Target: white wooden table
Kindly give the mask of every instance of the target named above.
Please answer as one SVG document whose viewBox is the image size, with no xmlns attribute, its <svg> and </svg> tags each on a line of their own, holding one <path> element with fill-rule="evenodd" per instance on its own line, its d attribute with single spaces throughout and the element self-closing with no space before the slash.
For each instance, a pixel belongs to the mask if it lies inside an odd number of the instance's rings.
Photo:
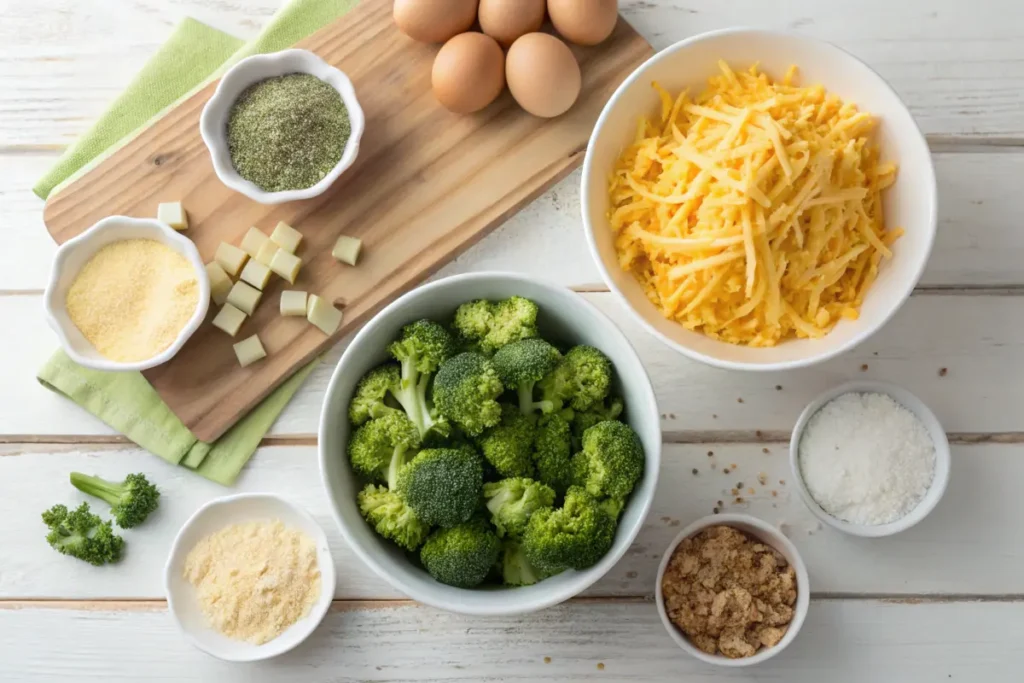
<svg viewBox="0 0 1024 683">
<path fill-rule="evenodd" d="M 315 421 L 338 348 L 314 374 L 275 426 L 235 487 L 239 491 L 270 490 L 301 500 L 329 531 L 340 577 L 334 608 L 311 640 L 291 654 L 261 665 L 226 665 L 186 645 L 166 612 L 161 576 L 164 558 L 177 527 L 199 504 L 226 491 L 141 451 L 73 405 L 36 386 L 33 373 L 57 344 L 42 320 L 40 296 L 54 248 L 41 223 L 41 203 L 28 188 L 120 90 L 183 16 L 191 15 L 243 36 L 253 35 L 277 7 L 277 0 L 0 0 L 0 369 L 0 681 L 357 681 L 491 680 L 552 681 L 772 680 L 801 682 L 1020 681 L 1024 675 L 1024 284 L 1024 4 L 1016 0 L 786 0 L 623 0 L 623 14 L 658 48 L 701 31 L 739 24 L 791 29 L 839 43 L 877 68 L 907 100 L 933 147 L 941 198 L 939 241 L 919 289 L 887 328 L 853 352 L 817 368 L 775 375 L 728 373 L 687 361 L 642 332 L 607 294 L 585 248 L 578 217 L 577 172 L 443 271 L 510 269 L 560 279 L 608 313 L 634 342 L 657 386 L 666 443 L 660 487 L 650 517 L 628 555 L 584 597 L 539 614 L 512 619 L 467 618 L 415 605 L 377 578 L 352 555 L 331 521 L 315 462 Z M 931 518 L 898 538 L 861 542 L 818 527 L 788 482 L 785 441 L 801 407 L 822 389 L 854 377 L 880 377 L 903 384 L 930 403 L 950 432 L 954 455 L 951 488 Z M 794 646 L 773 661 L 749 672 L 712 669 L 684 656 L 665 635 L 651 600 L 657 560 L 680 526 L 712 510 L 740 480 L 757 491 L 738 507 L 782 526 L 804 553 L 815 592 L 809 618 Z M 46 546 L 39 512 L 54 503 L 79 500 L 65 479 L 73 468 L 116 476 L 144 470 L 163 489 L 162 507 L 153 523 L 127 534 L 131 550 L 119 567 L 96 568 L 59 556 Z"/>
</svg>

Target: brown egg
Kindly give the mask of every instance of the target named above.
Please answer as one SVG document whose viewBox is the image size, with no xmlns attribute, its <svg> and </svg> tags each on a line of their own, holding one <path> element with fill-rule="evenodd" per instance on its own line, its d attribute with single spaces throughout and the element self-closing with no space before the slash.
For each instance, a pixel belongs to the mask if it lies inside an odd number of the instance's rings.
<svg viewBox="0 0 1024 683">
<path fill-rule="evenodd" d="M 510 48 L 506 57 L 506 77 L 510 91 L 517 102 L 528 112 L 536 116 L 546 118 L 556 117 L 568 110 L 577 99 L 581 86 L 581 75 L 578 63 L 568 46 L 556 37 L 545 33 L 530 33 L 519 38 Z"/>
<path fill-rule="evenodd" d="M 505 47 L 509 47 L 517 39 L 523 35 L 539 30 L 544 20 L 546 8 L 546 0 L 480 0 L 479 11 L 479 21 L 482 31 L 494 38 Z"/>
<path fill-rule="evenodd" d="M 568 41 L 581 45 L 595 45 L 605 40 L 612 32 L 618 20 L 618 0 L 547 0 L 548 14 L 556 30 Z"/>
<path fill-rule="evenodd" d="M 501 48 L 493 38 L 478 32 L 467 32 L 455 36 L 440 49 L 435 59 L 432 70 L 432 84 L 434 95 L 443 106 L 452 112 L 466 114 L 481 110 L 496 99 L 505 86 L 504 55 Z"/>
<path fill-rule="evenodd" d="M 393 18 L 399 30 L 417 41 L 428 43 L 441 43 L 469 29 L 476 20 L 478 0 L 395 0 L 393 10 Z"/>
</svg>

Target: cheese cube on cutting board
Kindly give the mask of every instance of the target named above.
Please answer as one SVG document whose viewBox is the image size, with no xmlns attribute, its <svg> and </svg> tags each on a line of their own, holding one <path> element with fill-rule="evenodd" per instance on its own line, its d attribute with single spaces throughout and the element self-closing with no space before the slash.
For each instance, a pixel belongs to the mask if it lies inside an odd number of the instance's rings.
<svg viewBox="0 0 1024 683">
<path fill-rule="evenodd" d="M 250 227 L 246 234 L 243 238 L 241 244 L 241 249 L 247 253 L 251 258 L 256 258 L 260 250 L 270 239 L 266 234 L 254 227 Z"/>
<path fill-rule="evenodd" d="M 227 302 L 239 309 L 248 315 L 252 315 L 256 308 L 262 295 L 261 291 L 243 282 L 240 281 L 235 283 L 228 295 Z"/>
<path fill-rule="evenodd" d="M 356 265 L 362 245 L 361 240 L 348 236 L 342 235 L 337 240 L 332 252 L 332 256 L 339 261 L 352 266 Z"/>
<path fill-rule="evenodd" d="M 302 265 L 302 260 L 282 248 L 275 253 L 270 264 L 270 269 L 293 285 L 294 284 Z"/>
<path fill-rule="evenodd" d="M 233 347 L 241 367 L 245 367 L 267 356 L 266 352 L 257 334 L 252 336 L 244 340 L 233 345 Z"/>
<path fill-rule="evenodd" d="M 343 313 L 326 300 L 316 295 L 309 295 L 307 307 L 307 320 L 326 334 L 331 335 L 336 332 L 340 325 L 343 317 Z"/>
<path fill-rule="evenodd" d="M 280 314 L 283 316 L 306 316 L 307 308 L 307 292 L 303 291 L 286 290 L 281 293 L 280 306 Z"/>
<path fill-rule="evenodd" d="M 268 267 L 269 267 L 275 254 L 281 250 L 279 246 L 268 238 L 266 242 L 260 247 L 257 253 L 254 257 L 256 261 Z"/>
<path fill-rule="evenodd" d="M 246 318 L 246 314 L 231 304 L 227 302 L 214 318 L 212 324 L 233 337 L 236 335 Z"/>
<path fill-rule="evenodd" d="M 223 268 L 226 273 L 232 277 L 237 277 L 241 271 L 249 257 L 243 250 L 233 245 L 221 241 L 215 254 L 215 261 Z"/>
<path fill-rule="evenodd" d="M 271 272 L 268 267 L 254 260 L 250 259 L 246 264 L 241 273 L 240 278 L 243 281 L 261 290 L 265 289 L 271 277 Z"/>
<path fill-rule="evenodd" d="M 220 264 L 214 261 L 205 265 L 206 271 L 210 284 L 211 297 L 216 304 L 223 305 L 233 284 L 229 276 Z"/>
<path fill-rule="evenodd" d="M 167 224 L 176 230 L 182 231 L 188 229 L 188 223 L 187 214 L 180 202 L 168 202 L 158 204 L 157 216 L 157 220 Z"/>
<path fill-rule="evenodd" d="M 279 222 L 272 233 L 270 239 L 287 252 L 294 254 L 298 248 L 303 236 L 302 234 L 284 222 Z"/>
</svg>

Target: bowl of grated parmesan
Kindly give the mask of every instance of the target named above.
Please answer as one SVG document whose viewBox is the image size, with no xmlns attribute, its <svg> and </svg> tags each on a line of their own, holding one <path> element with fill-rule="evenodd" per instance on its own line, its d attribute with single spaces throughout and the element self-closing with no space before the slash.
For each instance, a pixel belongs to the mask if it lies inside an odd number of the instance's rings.
<svg viewBox="0 0 1024 683">
<path fill-rule="evenodd" d="M 923 520 L 937 505 L 949 483 L 951 458 L 947 435 L 935 415 L 922 400 L 904 388 L 883 382 L 865 380 L 846 383 L 821 394 L 805 408 L 792 432 L 790 447 L 790 462 L 801 498 L 813 514 L 823 522 L 845 533 L 865 537 L 884 537 L 906 530 Z"/>
<path fill-rule="evenodd" d="M 609 288 L 649 332 L 683 355 L 721 368 L 752 371 L 777 371 L 820 363 L 856 346 L 884 325 L 907 299 L 924 270 L 937 229 L 937 191 L 933 166 L 926 139 L 898 94 L 869 66 L 833 44 L 786 32 L 738 28 L 704 33 L 667 47 L 638 68 L 612 95 L 599 118 L 587 148 L 581 184 L 581 214 L 591 252 Z"/>
</svg>

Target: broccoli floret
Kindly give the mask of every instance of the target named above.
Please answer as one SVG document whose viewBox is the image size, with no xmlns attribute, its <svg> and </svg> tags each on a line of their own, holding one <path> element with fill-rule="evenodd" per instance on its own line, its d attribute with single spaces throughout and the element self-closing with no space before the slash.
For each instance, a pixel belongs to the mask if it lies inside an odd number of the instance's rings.
<svg viewBox="0 0 1024 683">
<path fill-rule="evenodd" d="M 572 433 L 578 449 L 581 447 L 583 435 L 586 430 L 598 423 L 609 420 L 618 420 L 622 415 L 624 408 L 624 401 L 618 397 L 613 397 L 595 404 L 587 411 L 574 411 L 572 419 Z"/>
<path fill-rule="evenodd" d="M 573 457 L 573 483 L 584 488 L 593 496 L 626 499 L 643 474 L 645 461 L 643 446 L 637 434 L 625 423 L 614 421 L 605 421 L 597 424 L 587 430 L 583 438 L 583 449 Z"/>
<path fill-rule="evenodd" d="M 428 524 L 451 527 L 466 521 L 472 516 L 480 503 L 482 492 L 482 466 L 478 456 L 462 449 L 441 448 L 422 450 L 399 474 L 395 490 L 409 505 L 420 519 Z"/>
<path fill-rule="evenodd" d="M 454 354 L 455 344 L 451 335 L 441 324 L 428 320 L 420 320 L 403 327 L 400 338 L 389 346 L 389 352 L 401 364 L 400 379 L 397 387 L 391 391 L 420 432 L 421 436 L 426 436 L 432 429 L 438 429 L 444 434 L 447 430 L 447 425 L 438 425 L 435 414 L 427 399 L 427 393 L 432 378 L 442 363 Z"/>
<path fill-rule="evenodd" d="M 520 410 L 524 414 L 531 414 L 535 412 L 550 413 L 556 408 L 552 401 L 534 401 L 534 386 L 557 367 L 561 358 L 560 352 L 545 340 L 535 338 L 512 342 L 499 349 L 494 355 L 492 360 L 502 382 L 506 388 L 517 392 Z"/>
<path fill-rule="evenodd" d="M 501 406 L 501 419 L 498 425 L 486 432 L 478 440 L 479 447 L 485 459 L 493 466 L 500 476 L 507 477 L 532 476 L 534 467 L 531 455 L 533 447 L 535 427 L 532 418 L 523 414 L 514 406 L 505 404 Z"/>
<path fill-rule="evenodd" d="M 111 522 L 103 520 L 91 512 L 88 503 L 83 502 L 76 510 L 70 512 L 65 505 L 59 504 L 42 513 L 42 520 L 50 529 L 46 539 L 50 546 L 62 554 L 71 556 L 97 566 L 119 561 L 123 550 L 123 539 L 114 533 Z"/>
<path fill-rule="evenodd" d="M 369 484 L 357 495 L 357 503 L 361 514 L 378 534 L 407 550 L 414 551 L 423 543 L 430 530 L 429 525 L 420 520 L 413 511 L 398 494 L 382 486 Z"/>
<path fill-rule="evenodd" d="M 353 469 L 358 473 L 374 481 L 387 481 L 389 488 L 394 488 L 399 472 L 420 446 L 420 435 L 416 425 L 401 412 L 396 411 L 370 421 L 355 430 L 349 441 L 347 450 Z"/>
<path fill-rule="evenodd" d="M 620 498 L 605 498 L 599 502 L 599 507 L 610 517 L 617 523 L 620 516 L 625 505 L 625 500 Z"/>
<path fill-rule="evenodd" d="M 421 550 L 420 557 L 425 568 L 432 577 L 442 583 L 461 588 L 472 588 L 480 584 L 487 576 L 497 561 L 501 550 L 501 543 L 496 535 L 482 519 L 474 519 L 454 527 L 436 531 L 427 539 Z"/>
<path fill-rule="evenodd" d="M 111 513 L 120 528 L 131 528 L 139 525 L 157 508 L 160 494 L 156 486 L 150 483 L 142 473 L 128 474 L 124 481 L 119 483 L 110 482 L 98 477 L 86 475 L 78 472 L 71 472 L 70 479 L 72 485 L 87 494 L 101 499 L 111 505 Z"/>
<path fill-rule="evenodd" d="M 498 375 L 491 362 L 481 354 L 468 352 L 454 356 L 441 365 L 434 382 L 433 398 L 439 413 L 460 427 L 470 436 L 477 436 L 485 429 L 499 423 L 501 416 L 501 406 L 496 401 L 503 391 L 503 386 Z"/>
<path fill-rule="evenodd" d="M 506 585 L 515 587 L 532 585 L 552 575 L 540 571 L 530 563 L 522 549 L 521 543 L 513 539 L 506 539 L 502 546 L 502 552 L 500 560 L 502 582 Z"/>
<path fill-rule="evenodd" d="M 572 442 L 569 422 L 557 412 L 541 417 L 537 425 L 535 437 L 533 457 L 538 479 L 553 488 L 557 495 L 563 495 L 572 482 Z"/>
<path fill-rule="evenodd" d="M 581 488 L 573 486 L 567 491 L 563 506 L 558 509 L 547 508 L 536 511 L 529 520 L 522 544 L 524 553 L 529 562 L 540 571 L 547 573 L 556 573 L 568 568 L 584 569 L 596 564 L 608 551 L 614 542 L 615 521 L 599 507 L 598 501 Z"/>
<path fill-rule="evenodd" d="M 387 363 L 371 370 L 357 384 L 354 395 L 349 405 L 349 418 L 351 423 L 356 426 L 360 426 L 370 420 L 381 417 L 390 412 L 399 412 L 385 403 L 389 392 L 395 392 L 399 390 L 401 377 L 399 367 L 393 363 Z"/>
<path fill-rule="evenodd" d="M 499 301 L 475 300 L 462 305 L 456 311 L 453 323 L 453 327 L 463 343 L 477 346 L 481 352 L 490 355 L 505 345 L 515 341 L 537 336 L 537 321 L 538 309 L 535 303 L 522 297 L 515 296 Z"/>
<path fill-rule="evenodd" d="M 512 477 L 497 482 L 485 484 L 483 488 L 483 495 L 488 510 L 491 514 L 491 521 L 497 530 L 499 537 L 520 538 L 525 530 L 530 517 L 537 509 L 552 507 L 555 499 L 555 491 L 549 486 L 525 477 Z"/>
<path fill-rule="evenodd" d="M 556 368 L 539 382 L 542 400 L 552 402 L 556 411 L 566 404 L 577 411 L 588 411 L 593 405 L 605 399 L 610 389 L 612 377 L 612 363 L 601 351 L 593 347 L 581 345 L 570 349 Z"/>
</svg>

